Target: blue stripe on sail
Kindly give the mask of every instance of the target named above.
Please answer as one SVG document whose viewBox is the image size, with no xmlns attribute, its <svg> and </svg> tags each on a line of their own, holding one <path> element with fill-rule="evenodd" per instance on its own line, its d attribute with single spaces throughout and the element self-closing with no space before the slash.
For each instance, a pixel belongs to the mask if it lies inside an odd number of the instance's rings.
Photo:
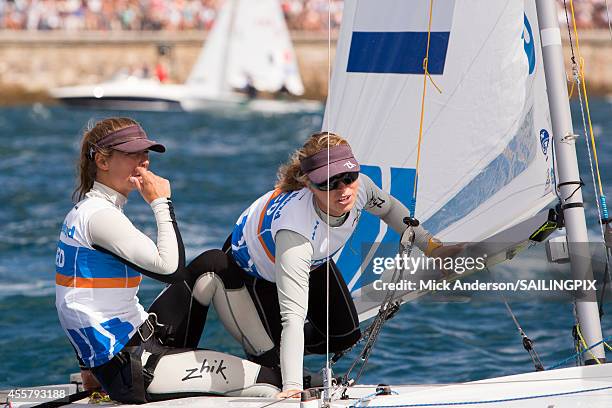
<svg viewBox="0 0 612 408">
<path fill-rule="evenodd" d="M 390 195 L 397 199 L 408 208 L 414 208 L 414 200 L 413 195 L 416 170 L 408 168 L 395 168 L 391 167 L 391 184 Z M 381 258 L 394 257 L 397 253 L 399 238 L 399 234 L 390 227 L 388 227 L 380 245 L 359 279 L 351 290 L 355 290 L 368 284 L 380 278 L 380 275 L 373 273 L 373 262 L 374 258 Z M 362 254 L 362 260 L 366 254 Z M 383 222 L 376 218 L 379 223 Z"/>
<path fill-rule="evenodd" d="M 348 242 L 344 246 L 341 254 L 338 260 L 337 264 L 346 282 L 350 282 L 359 268 L 364 258 L 378 234 L 380 230 L 380 222 L 379 218 L 369 213 L 364 211 L 361 215 L 356 228 Z M 360 172 L 370 177 L 377 186 L 382 186 L 382 173 L 380 168 L 376 166 L 362 165 L 360 167 Z"/>
<path fill-rule="evenodd" d="M 533 107 L 526 114 L 518 131 L 501 154 L 497 157 L 439 210 L 424 223 L 424 228 L 430 232 L 436 234 L 460 219 L 466 216 L 512 181 L 516 177 L 530 166 L 536 157 L 538 145 L 532 135 L 533 129 Z"/>
<path fill-rule="evenodd" d="M 526 14 L 524 14 L 524 21 L 525 29 L 527 32 L 528 38 L 525 38 L 525 33 L 524 31 L 521 37 L 524 41 L 524 49 L 528 60 L 529 68 L 529 74 L 533 74 L 535 67 L 535 61 L 536 57 L 535 50 L 535 43 L 532 30 Z"/>
<path fill-rule="evenodd" d="M 423 63 L 427 47 L 427 32 L 357 32 L 352 32 L 352 37 L 347 68 L 347 72 L 376 73 L 419 74 L 424 74 Z M 433 75 L 443 75 L 449 39 L 451 32 L 431 32 L 428 68 L 428 72 Z"/>
</svg>

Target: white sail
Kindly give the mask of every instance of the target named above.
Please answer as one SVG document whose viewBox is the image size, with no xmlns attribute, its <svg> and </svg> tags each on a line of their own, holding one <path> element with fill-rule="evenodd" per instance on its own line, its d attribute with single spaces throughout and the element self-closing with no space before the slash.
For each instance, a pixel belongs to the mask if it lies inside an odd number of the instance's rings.
<svg viewBox="0 0 612 408">
<path fill-rule="evenodd" d="M 223 93 L 229 91 L 225 79 L 225 68 L 228 52 L 228 44 L 230 27 L 235 11 L 235 0 L 228 0 L 220 10 L 216 18 L 212 29 L 209 34 L 200 54 L 197 59 L 185 84 L 193 89 L 196 93 L 211 97 L 218 97 Z"/>
<path fill-rule="evenodd" d="M 424 106 L 425 110 L 416 197 L 414 193 L 423 84 L 423 61 L 426 51 L 430 1 L 374 0 L 346 1 L 323 127 L 344 136 L 349 140 L 365 174 L 413 210 L 424 226 L 446 242 L 479 241 L 532 216 L 553 200 L 551 133 L 535 6 L 514 0 L 477 1 L 469 0 L 434 1 L 428 66 L 432 79 L 442 92 L 438 93 L 429 81 Z M 397 243 L 398 235 L 369 214 L 364 214 L 357 230 L 338 258 L 338 263 L 351 290 L 356 291 L 376 278 L 368 264 L 375 251 L 367 249 L 375 242 Z"/>
<path fill-rule="evenodd" d="M 196 87 L 208 95 L 219 95 L 251 85 L 260 91 L 275 92 L 285 88 L 292 94 L 301 95 L 304 91 L 295 54 L 282 11 L 278 0 L 227 0 L 221 10 L 202 52 L 197 61 L 187 82 L 188 85 Z"/>
</svg>

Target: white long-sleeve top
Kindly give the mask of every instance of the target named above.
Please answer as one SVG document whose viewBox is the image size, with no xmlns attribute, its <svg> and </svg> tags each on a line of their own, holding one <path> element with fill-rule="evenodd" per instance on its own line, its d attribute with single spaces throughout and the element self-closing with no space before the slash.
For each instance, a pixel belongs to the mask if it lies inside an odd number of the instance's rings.
<svg viewBox="0 0 612 408">
<path fill-rule="evenodd" d="M 137 295 L 142 274 L 167 282 L 172 282 L 180 269 L 184 266 L 184 250 L 170 201 L 165 198 L 158 198 L 150 204 L 156 220 L 158 229 L 157 244 L 135 227 L 122 211 L 128 198 L 97 181 L 83 200 L 76 204 L 66 217 L 62 226 L 56 254 L 56 305 L 60 322 L 85 366 L 95 367 L 107 362 L 122 349 L 146 318 L 147 314 L 139 303 Z"/>
</svg>

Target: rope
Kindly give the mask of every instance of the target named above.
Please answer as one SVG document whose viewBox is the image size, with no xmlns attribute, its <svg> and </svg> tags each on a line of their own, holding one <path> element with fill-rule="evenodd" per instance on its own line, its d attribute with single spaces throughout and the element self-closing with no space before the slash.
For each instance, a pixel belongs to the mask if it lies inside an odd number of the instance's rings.
<svg viewBox="0 0 612 408">
<path fill-rule="evenodd" d="M 431 33 L 433 6 L 434 0 L 430 0 L 429 12 L 429 16 L 427 36 L 426 54 L 423 63 L 423 68 L 424 72 L 423 77 L 423 88 L 421 104 L 419 131 L 417 146 L 417 157 L 413 190 L 413 203 L 416 203 L 417 188 L 420 164 L 421 144 L 422 146 L 423 127 L 425 108 L 425 102 L 427 86 L 427 80 L 429 79 L 437 90 L 441 93 L 441 89 L 434 82 L 428 70 L 428 59 L 430 47 Z M 410 215 L 414 217 L 415 213 Z"/>
<path fill-rule="evenodd" d="M 109 395 L 95 391 L 91 394 L 89 399 L 88 404 L 96 404 L 107 403 L 112 402 L 112 401 Z"/>
<path fill-rule="evenodd" d="M 607 261 L 604 274 L 602 278 L 603 282 L 599 302 L 599 314 L 600 318 L 604 316 L 604 311 L 603 307 L 605 303 L 605 294 L 606 296 L 608 282 L 610 281 L 610 263 Z M 609 250 L 604 246 L 605 250 L 607 259 L 609 256 Z"/>
<path fill-rule="evenodd" d="M 330 290 L 329 286 L 330 278 L 330 245 L 328 244 L 326 254 L 327 258 L 326 267 L 326 351 L 326 361 L 323 375 L 324 391 L 324 401 L 329 400 L 331 383 L 330 382 L 330 355 L 329 351 L 330 347 L 329 327 L 330 307 Z M 329 137 L 331 120 L 328 119 L 327 157 L 327 191 L 326 198 L 327 204 L 326 218 L 327 242 L 330 243 L 330 190 L 329 186 L 330 172 L 329 163 L 330 165 L 330 141 Z M 328 99 L 331 100 L 331 63 L 331 0 L 328 3 Z M 329 103 L 330 109 L 328 117 L 331 118 L 331 103 Z"/>
<path fill-rule="evenodd" d="M 345 391 L 350 386 L 356 383 L 360 378 L 369 360 L 369 357 L 385 322 L 394 316 L 395 313 L 399 310 L 400 302 L 395 300 L 393 291 L 387 289 L 384 299 L 374 320 L 371 324 L 365 331 L 360 341 L 344 352 L 339 354 L 337 358 L 335 357 L 335 362 L 347 352 L 366 339 L 362 351 L 355 359 L 342 378 L 341 384 Z M 414 243 L 414 232 L 411 231 L 410 242 L 405 246 L 400 237 L 400 254 L 409 257 Z M 391 278 L 390 282 L 398 282 L 403 278 L 404 269 L 396 268 Z M 361 360 L 362 363 L 357 375 L 354 380 L 349 380 L 350 374 Z M 410 224 L 407 228 L 411 229 Z"/>
<path fill-rule="evenodd" d="M 536 371 L 544 371 L 543 365 L 534 347 L 534 342 L 528 337 L 519 323 L 517 318 L 509 304 L 505 296 L 500 291 L 500 296 L 505 305 L 507 310 L 515 325 L 518 331 L 522 338 L 523 346 L 530 356 L 535 367 Z M 485 267 L 485 269 L 488 273 L 491 279 L 495 281 L 493 275 L 488 267 Z"/>
<path fill-rule="evenodd" d="M 573 0 L 570 0 L 570 5 L 572 16 L 573 28 L 576 39 L 576 51 L 578 55 L 580 63 L 579 66 L 579 72 L 582 85 L 582 90 L 584 94 L 586 112 L 589 128 L 589 133 L 593 147 L 593 153 L 597 174 L 598 184 L 600 195 L 603 195 L 603 188 L 600 175 L 599 164 L 596 146 L 590 112 L 587 89 L 586 88 L 586 81 L 584 75 L 584 60 L 580 52 L 578 31 L 577 29 L 574 11 Z M 572 63 L 576 65 L 573 47 L 571 48 L 572 54 Z M 566 13 L 567 15 L 567 8 Z"/>
<path fill-rule="evenodd" d="M 585 349 L 593 358 L 597 363 L 598 364 L 602 364 L 600 360 L 590 351 L 590 348 L 587 348 L 587 344 L 582 335 L 579 325 L 576 325 L 576 330 L 579 338 L 582 345 Z M 603 344 L 603 339 L 602 342 Z"/>
<path fill-rule="evenodd" d="M 536 371 L 543 371 L 544 369 L 543 365 L 534 347 L 533 348 L 534 343 L 526 334 L 523 330 L 518 321 L 510 306 L 503 295 L 502 296 L 503 300 L 507 309 L 519 332 L 522 338 L 523 344 L 524 347 L 530 356 L 535 367 Z"/>
<path fill-rule="evenodd" d="M 384 390 L 377 390 L 376 392 L 365 396 L 361 398 L 354 405 L 350 406 L 355 408 L 360 407 L 362 403 L 373 397 L 375 397 L 384 393 Z M 398 395 L 398 393 L 394 391 L 391 391 L 391 394 L 396 395 Z"/>
<path fill-rule="evenodd" d="M 548 394 L 536 396 L 520 397 L 496 400 L 476 401 L 448 402 L 416 404 L 388 405 L 384 406 L 388 408 L 395 407 L 406 407 L 451 406 L 478 404 L 485 404 L 506 402 L 540 398 L 598 391 L 612 388 L 612 386 L 594 389 L 573 391 L 569 392 L 553 394 Z M 612 351 L 612 347 L 606 342 L 612 340 L 612 336 L 607 337 L 599 342 L 588 347 L 582 335 L 578 326 L 576 326 L 576 332 L 581 341 L 584 346 L 584 350 L 579 350 L 573 355 L 549 367 L 547 370 L 551 370 L 560 367 L 573 359 L 581 356 L 588 351 L 594 359 L 600 364 L 602 363 L 589 351 L 593 348 L 603 343 L 607 349 Z M 524 339 L 526 338 L 525 334 L 512 311 L 507 302 L 505 302 L 509 312 Z M 349 407 L 353 408 L 359 408 L 364 401 L 378 394 L 374 393 L 361 398 L 356 404 Z M 346 378 L 355 364 L 353 364 L 345 376 Z M 540 361 L 535 350 L 533 350 L 538 362 Z M 367 406 L 371 408 L 378 408 L 378 406 L 372 405 Z M 364 366 L 367 362 L 367 357 L 364 363 Z"/>
<path fill-rule="evenodd" d="M 583 353 L 581 351 L 580 347 L 580 343 L 576 328 L 578 323 L 578 319 L 577 308 L 576 304 L 574 301 L 572 310 L 573 312 L 575 324 L 572 329 L 572 335 L 574 342 L 574 346 L 575 352 L 574 356 L 576 360 L 576 366 L 580 366 L 584 365 Z"/>
<path fill-rule="evenodd" d="M 596 188 L 594 188 L 595 200 L 600 218 L 604 219 L 604 212 L 601 208 L 600 203 L 605 206 L 606 202 L 605 196 L 603 194 L 597 161 L 596 150 L 593 138 L 590 144 L 589 140 L 586 136 L 585 139 L 589 161 L 590 169 L 593 185 L 596 186 L 595 173 L 593 163 L 593 158 L 595 158 L 595 166 L 597 166 L 597 176 L 599 184 L 599 195 Z M 585 136 L 587 133 L 587 129 L 585 117 L 585 113 L 583 103 L 582 92 L 579 85 L 578 88 L 578 95 L 580 104 L 581 116 L 583 125 L 583 129 Z M 576 70 L 574 68 L 574 78 L 577 84 L 580 85 L 581 81 Z M 606 239 L 604 237 L 603 224 L 600 224 L 602 239 Z M 591 153 L 591 143 L 593 147 L 593 156 Z M 607 213 L 607 207 L 603 207 L 606 208 L 605 213 Z M 590 125 L 590 118 L 589 120 L 589 127 Z"/>
<path fill-rule="evenodd" d="M 602 242 L 605 242 L 605 236 L 603 220 L 608 220 L 608 210 L 605 196 L 602 184 L 596 145 L 591 118 L 585 79 L 584 72 L 584 60 L 580 53 L 579 40 L 574 11 L 573 0 L 570 0 L 570 5 L 572 17 L 573 29 L 576 40 L 576 50 L 580 63 L 579 68 L 577 65 L 573 47 L 571 48 L 572 58 L 572 69 L 574 76 L 574 80 L 577 85 L 580 105 L 582 123 L 588 155 L 592 180 L 594 188 L 595 200 L 600 221 L 599 225 Z M 606 249 L 606 276 L 604 276 L 604 284 L 599 309 L 600 316 L 603 315 L 603 302 L 605 293 L 607 272 L 610 268 L 610 258 L 609 253 Z M 569 25 L 569 19 L 567 11 L 567 7 L 564 0 L 566 19 L 568 23 L 568 30 L 571 45 L 571 31 Z M 587 136 L 587 120 L 588 122 L 588 133 L 590 136 L 590 145 Z M 595 180 L 595 171 L 597 176 L 597 184 Z M 595 170 L 593 164 L 593 158 L 595 163 Z M 593 154 L 591 156 L 591 145 Z M 579 85 L 582 84 L 582 91 Z M 584 94 L 584 104 L 583 101 L 583 92 Z M 597 185 L 598 189 L 594 186 Z"/>
<path fill-rule="evenodd" d="M 546 370 L 550 370 L 558 368 L 565 364 L 571 360 L 579 357 L 583 354 L 595 347 L 599 346 L 600 344 L 604 344 L 608 341 L 612 340 L 612 336 L 609 336 L 585 349 L 578 352 L 559 362 L 554 364 L 548 368 Z"/>
<path fill-rule="evenodd" d="M 568 29 L 569 43 L 572 57 L 571 58 L 573 64 L 575 64 L 575 57 L 574 53 L 573 42 L 570 25 L 569 16 L 567 11 L 567 7 L 566 0 L 563 0 L 566 19 L 567 31 Z M 571 98 L 573 94 L 574 86 L 574 81 L 573 83 L 572 81 L 571 86 L 569 93 L 569 98 Z"/>
</svg>

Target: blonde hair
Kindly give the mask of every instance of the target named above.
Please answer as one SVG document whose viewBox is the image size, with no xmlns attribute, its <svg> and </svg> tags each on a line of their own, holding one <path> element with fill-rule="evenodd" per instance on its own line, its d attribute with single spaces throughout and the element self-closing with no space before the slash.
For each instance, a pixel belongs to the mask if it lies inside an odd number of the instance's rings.
<svg viewBox="0 0 612 408">
<path fill-rule="evenodd" d="M 310 136 L 303 146 L 292 153 L 288 161 L 280 166 L 277 173 L 277 181 L 274 187 L 284 192 L 295 191 L 308 186 L 308 180 L 306 175 L 301 171 L 300 164 L 300 160 L 332 147 L 340 145 L 348 145 L 348 141 L 335 133 L 327 132 L 319 132 Z"/>
<path fill-rule="evenodd" d="M 99 154 L 108 158 L 112 153 L 112 149 L 97 146 L 97 142 L 106 136 L 111 133 L 133 125 L 138 124 L 134 119 L 122 117 L 113 117 L 101 120 L 92 125 L 90 124 L 84 133 L 82 138 L 79 158 L 77 166 L 78 180 L 78 184 L 73 193 L 72 198 L 75 203 L 82 200 L 87 192 L 91 189 L 96 178 L 97 168 L 95 161 L 95 155 Z"/>
</svg>

